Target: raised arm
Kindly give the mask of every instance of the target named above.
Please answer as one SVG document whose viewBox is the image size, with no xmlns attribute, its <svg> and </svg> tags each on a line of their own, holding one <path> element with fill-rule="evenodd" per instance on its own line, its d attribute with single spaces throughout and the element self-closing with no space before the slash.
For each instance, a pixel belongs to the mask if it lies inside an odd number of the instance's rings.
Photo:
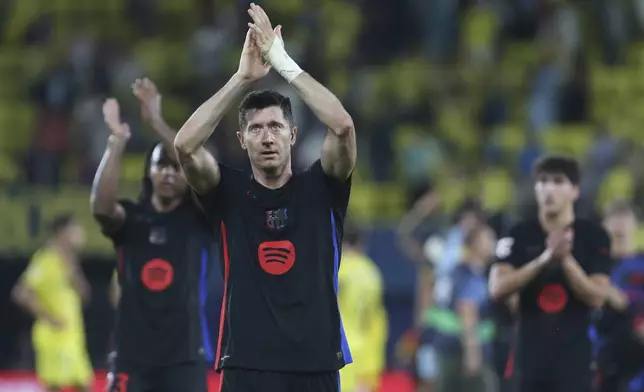
<svg viewBox="0 0 644 392">
<path fill-rule="evenodd" d="M 323 145 L 321 160 L 322 166 L 325 173 L 342 181 L 347 180 L 355 167 L 357 152 L 355 130 L 352 118 L 335 95 L 305 72 L 290 58 L 285 50 L 281 34 L 281 26 L 277 26 L 274 30 L 265 11 L 259 6 L 251 3 L 248 12 L 254 22 L 249 24 L 257 40 L 263 55 L 275 70 L 293 86 L 303 100 L 311 109 L 320 121 L 326 125 L 329 129 Z"/>
<path fill-rule="evenodd" d="M 438 200 L 433 190 L 429 190 L 421 197 L 405 215 L 401 221 L 397 229 L 397 236 L 398 242 L 402 251 L 408 255 L 413 261 L 422 263 L 427 261 L 424 252 L 423 245 L 415 238 L 414 234 L 425 220 L 434 212 L 438 204 Z"/>
<path fill-rule="evenodd" d="M 621 312 L 627 309 L 629 305 L 630 301 L 627 295 L 618 287 L 612 284 L 607 290 L 606 303 L 613 309 Z"/>
<path fill-rule="evenodd" d="M 173 160 L 177 161 L 174 145 L 174 140 L 176 136 L 177 132 L 166 123 L 162 114 L 162 97 L 154 83 L 149 78 L 144 78 L 135 80 L 132 86 L 133 93 L 140 103 L 142 118 L 152 129 L 159 138 L 165 149 Z"/>
<path fill-rule="evenodd" d="M 156 86 L 151 80 L 145 78 L 136 80 L 133 85 L 133 93 L 140 100 L 142 117 L 145 121 L 153 130 L 160 139 L 165 148 L 171 155 L 171 159 L 179 162 L 174 144 L 177 133 L 174 129 L 167 124 L 163 117 L 161 103 L 162 97 Z M 205 147 L 201 146 L 196 149 L 195 153 L 185 157 L 184 164 L 184 170 L 187 174 L 191 174 L 193 187 L 201 193 L 204 193 L 211 188 L 211 184 L 216 184 L 216 175 L 212 176 L 207 173 L 218 173 L 218 167 L 213 157 Z M 198 173 L 206 173 L 202 175 Z"/>
<path fill-rule="evenodd" d="M 188 181 L 195 191 L 200 194 L 204 194 L 219 184 L 220 180 L 219 167 L 213 156 L 207 152 L 203 146 L 225 114 L 235 101 L 239 99 L 252 82 L 266 75 L 269 69 L 264 63 L 249 29 L 246 36 L 238 70 L 225 85 L 222 89 L 204 103 L 196 110 L 179 131 L 174 140 L 174 145 L 179 163 L 184 171 Z"/>
<path fill-rule="evenodd" d="M 94 178 L 90 201 L 91 210 L 95 218 L 101 226 L 104 232 L 116 232 L 125 221 L 126 215 L 125 209 L 118 201 L 118 186 L 122 156 L 130 136 L 129 125 L 120 122 L 119 105 L 115 99 L 108 99 L 103 106 L 104 118 L 111 132 L 106 149 Z"/>
<path fill-rule="evenodd" d="M 351 117 L 334 94 L 308 74 L 303 72 L 291 82 L 302 99 L 311 109 L 319 120 L 327 126 L 328 130 L 322 147 L 321 160 L 322 168 L 327 175 L 343 181 L 348 179 L 355 168 L 357 153 L 355 128 Z"/>
</svg>

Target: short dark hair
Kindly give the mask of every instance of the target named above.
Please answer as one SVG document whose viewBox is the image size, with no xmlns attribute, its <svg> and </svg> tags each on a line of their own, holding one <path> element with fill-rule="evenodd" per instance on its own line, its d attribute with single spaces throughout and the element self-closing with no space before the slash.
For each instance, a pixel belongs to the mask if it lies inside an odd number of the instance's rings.
<svg viewBox="0 0 644 392">
<path fill-rule="evenodd" d="M 139 202 L 143 203 L 151 200 L 153 191 L 152 180 L 151 182 L 150 173 L 152 156 L 156 147 L 156 144 L 146 152 L 145 161 L 143 169 L 143 174 L 141 184 L 141 189 L 138 198 Z"/>
<path fill-rule="evenodd" d="M 533 167 L 533 175 L 536 179 L 540 174 L 564 174 L 572 184 L 577 185 L 580 183 L 581 176 L 579 163 L 575 159 L 564 156 L 545 156 L 536 161 Z"/>
<path fill-rule="evenodd" d="M 240 130 L 244 130 L 246 128 L 248 112 L 252 110 L 258 110 L 274 106 L 278 106 L 282 110 L 284 117 L 292 126 L 294 122 L 291 103 L 289 98 L 273 90 L 259 90 L 247 94 L 239 106 L 239 122 Z"/>
<path fill-rule="evenodd" d="M 638 212 L 635 206 L 632 205 L 629 201 L 622 199 L 615 201 L 606 207 L 604 211 L 604 217 L 607 218 L 612 217 L 618 215 L 622 215 L 631 214 L 636 217 L 638 216 Z"/>
<path fill-rule="evenodd" d="M 51 235 L 55 236 L 59 234 L 66 229 L 72 224 L 76 222 L 74 214 L 70 213 L 64 213 L 57 215 L 53 218 L 49 224 L 49 231 Z"/>
<path fill-rule="evenodd" d="M 466 214 L 474 214 L 481 222 L 485 222 L 487 218 L 485 211 L 479 199 L 473 198 L 466 198 L 459 206 L 456 212 L 455 217 L 456 222 L 460 221 Z"/>
<path fill-rule="evenodd" d="M 141 182 L 141 188 L 140 192 L 138 196 L 138 202 L 143 204 L 146 203 L 151 202 L 153 194 L 153 186 L 152 181 L 150 176 L 150 172 L 152 164 L 152 160 L 154 153 L 155 149 L 160 146 L 165 150 L 165 154 L 170 155 L 165 148 L 162 143 L 157 143 L 147 150 L 145 157 L 145 161 L 143 169 L 143 174 Z M 191 201 L 189 186 L 183 198 L 184 201 Z"/>
</svg>

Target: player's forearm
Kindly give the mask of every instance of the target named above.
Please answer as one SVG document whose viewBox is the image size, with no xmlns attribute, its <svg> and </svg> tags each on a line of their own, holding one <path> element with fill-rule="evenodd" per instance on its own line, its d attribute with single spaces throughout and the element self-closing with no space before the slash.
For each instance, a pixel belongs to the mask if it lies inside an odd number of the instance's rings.
<svg viewBox="0 0 644 392">
<path fill-rule="evenodd" d="M 608 290 L 606 300 L 609 306 L 618 311 L 622 311 L 628 308 L 629 304 L 629 300 L 622 290 L 612 285 Z"/>
<path fill-rule="evenodd" d="M 423 326 L 426 321 L 427 313 L 433 303 L 434 297 L 433 293 L 434 287 L 434 275 L 433 270 L 429 265 L 421 264 L 419 267 L 419 272 L 417 275 L 417 285 L 415 303 L 415 316 L 414 318 L 416 326 Z"/>
<path fill-rule="evenodd" d="M 353 120 L 340 101 L 333 93 L 307 73 L 303 72 L 290 82 L 302 99 L 313 112 L 319 120 L 329 128 L 334 133 L 339 136 L 344 136 L 351 132 L 354 132 L 354 127 Z"/>
<path fill-rule="evenodd" d="M 398 241 L 403 251 L 414 261 L 422 262 L 425 261 L 425 257 L 423 247 L 416 239 L 413 234 L 424 220 L 428 214 L 422 214 L 414 209 L 404 216 L 397 230 L 397 235 Z"/>
<path fill-rule="evenodd" d="M 463 352 L 467 355 L 481 355 L 481 346 L 476 332 L 476 328 L 469 328 L 464 331 L 461 341 Z"/>
<path fill-rule="evenodd" d="M 461 320 L 462 326 L 461 343 L 463 351 L 466 356 L 481 355 L 480 349 L 481 350 L 479 338 L 477 333 L 479 322 L 479 315 L 475 305 L 467 301 L 461 301 L 457 303 L 457 309 L 458 315 Z"/>
<path fill-rule="evenodd" d="M 187 155 L 178 150 L 176 151 L 179 163 L 182 169 L 187 181 L 194 191 L 201 195 L 205 194 L 218 185 L 221 178 L 221 174 L 219 166 L 214 157 L 204 147 L 200 147 L 196 153 Z"/>
<path fill-rule="evenodd" d="M 92 213 L 99 216 L 111 216 L 116 208 L 118 201 L 118 186 L 121 168 L 121 161 L 126 145 L 126 140 L 114 136 L 110 136 L 106 149 L 96 173 L 93 184 L 90 201 Z"/>
<path fill-rule="evenodd" d="M 177 135 L 177 131 L 168 125 L 162 117 L 150 119 L 148 123 L 155 133 L 158 136 L 162 143 L 166 152 L 170 155 L 170 158 L 176 162 L 177 158 L 174 146 L 174 141 Z"/>
<path fill-rule="evenodd" d="M 483 355 L 481 345 L 479 340 L 475 329 L 468 328 L 465 331 L 461 341 L 463 353 L 463 360 L 467 369 L 468 364 L 477 364 L 481 363 Z"/>
<path fill-rule="evenodd" d="M 543 254 L 528 263 L 522 267 L 515 270 L 506 272 L 491 279 L 489 288 L 491 297 L 496 300 L 501 300 L 517 292 L 532 280 L 533 280 L 543 267 L 550 260 L 550 256 L 546 251 Z"/>
<path fill-rule="evenodd" d="M 563 262 L 563 267 L 564 273 L 569 283 L 574 294 L 582 301 L 592 308 L 600 308 L 606 300 L 607 292 L 606 288 L 602 287 L 591 280 L 576 260 L 572 257 L 568 257 Z"/>
<path fill-rule="evenodd" d="M 37 299 L 35 294 L 28 288 L 21 285 L 16 285 L 11 293 L 12 300 L 22 309 L 31 315 L 35 319 L 45 319 L 51 317 L 44 309 L 40 304 Z"/>
<path fill-rule="evenodd" d="M 203 147 L 217 125 L 236 100 L 240 98 L 248 86 L 248 81 L 237 74 L 235 74 L 217 93 L 201 105 L 192 115 L 182 127 L 177 134 L 173 143 L 174 147 L 177 151 L 178 155 L 191 155 L 197 152 L 199 148 Z"/>
</svg>

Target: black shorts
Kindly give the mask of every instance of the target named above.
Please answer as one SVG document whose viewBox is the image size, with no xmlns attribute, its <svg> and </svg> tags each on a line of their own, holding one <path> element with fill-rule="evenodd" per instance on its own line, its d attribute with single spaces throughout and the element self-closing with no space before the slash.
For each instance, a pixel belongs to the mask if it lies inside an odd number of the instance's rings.
<svg viewBox="0 0 644 392">
<path fill-rule="evenodd" d="M 114 368 L 108 375 L 108 383 L 107 392 L 208 392 L 207 385 L 207 373 L 208 365 L 204 362 L 190 362 L 147 370 L 142 370 L 134 366 L 130 366 L 116 361 Z"/>
<path fill-rule="evenodd" d="M 310 373 L 297 373 L 260 371 L 236 368 L 222 370 L 221 385 L 219 392 L 340 392 L 339 375 L 337 371 L 330 372 Z"/>
</svg>

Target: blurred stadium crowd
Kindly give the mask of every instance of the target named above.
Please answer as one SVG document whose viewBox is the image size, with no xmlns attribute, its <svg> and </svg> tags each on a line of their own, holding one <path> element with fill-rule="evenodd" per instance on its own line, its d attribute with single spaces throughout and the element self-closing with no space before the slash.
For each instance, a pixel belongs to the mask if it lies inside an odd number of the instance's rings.
<svg viewBox="0 0 644 392">
<path fill-rule="evenodd" d="M 446 230 L 455 211 L 467 198 L 479 198 L 498 233 L 515 217 L 533 209 L 531 165 L 543 153 L 566 153 L 583 162 L 584 176 L 578 212 L 589 216 L 618 198 L 644 203 L 644 135 L 639 128 L 644 116 L 644 0 L 428 0 L 422 1 L 258 0 L 284 29 L 287 48 L 301 66 L 337 94 L 354 118 L 359 138 L 358 166 L 349 210 L 356 221 L 381 227 L 384 251 L 372 252 L 375 262 L 383 268 L 386 288 L 405 286 L 409 291 L 388 299 L 392 348 L 404 330 L 412 327 L 415 276 L 412 265 L 402 267 L 406 258 L 426 259 L 428 251 L 395 241 L 395 227 L 409 208 L 429 210 L 422 241 L 430 234 Z M 235 71 L 244 31 L 247 2 L 230 0 L 9 0 L 0 2 L 0 213 L 7 218 L 0 253 L 17 263 L 0 284 L 7 293 L 40 236 L 38 226 L 51 209 L 75 206 L 87 215 L 87 190 L 104 150 L 108 134 L 100 108 L 106 96 L 118 97 L 133 134 L 123 172 L 123 180 L 134 193 L 140 183 L 145 151 L 155 140 L 144 128 L 129 86 L 136 77 L 150 76 L 162 90 L 165 119 L 176 128 Z M 318 157 L 325 131 L 304 105 L 276 76 L 264 83 L 291 97 L 300 131 L 293 163 L 302 168 Z M 221 162 L 244 168 L 248 163 L 233 134 L 238 120 L 233 114 L 224 120 L 212 143 Z M 18 353 L 25 352 L 6 342 L 0 345 L 16 356 L 0 355 L 0 367 L 30 366 Z M 89 345 L 96 366 L 101 367 L 108 331 L 89 335 L 98 342 Z M 94 305 L 93 323 L 109 325 L 109 308 L 106 300 Z M 392 367 L 409 356 L 407 334 L 390 357 Z M 20 322 L 4 331 L 5 337 L 26 339 L 28 323 Z M 110 266 L 106 261 L 100 271 L 88 274 L 106 287 Z M 18 314 L 3 303 L 2 314 Z M 103 242 L 90 250 L 108 250 Z M 421 287 L 432 282 L 420 279 Z"/>
</svg>

